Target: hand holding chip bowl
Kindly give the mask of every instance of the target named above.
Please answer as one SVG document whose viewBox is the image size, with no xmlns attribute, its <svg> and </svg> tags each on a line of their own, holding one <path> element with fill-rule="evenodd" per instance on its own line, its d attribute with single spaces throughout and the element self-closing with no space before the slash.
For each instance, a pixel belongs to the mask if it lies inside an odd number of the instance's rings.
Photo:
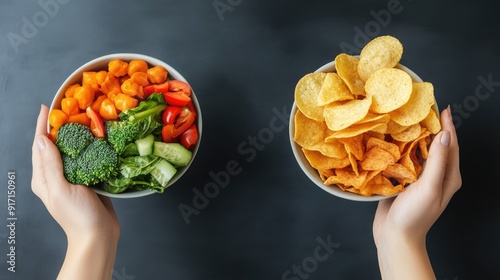
<svg viewBox="0 0 500 280">
<path fill-rule="evenodd" d="M 462 183 L 459 165 L 459 150 L 457 137 L 451 115 L 450 106 L 441 113 L 442 132 L 436 135 L 429 150 L 429 156 L 425 169 L 417 183 L 409 185 L 406 190 L 395 198 L 379 201 L 373 224 L 373 235 L 377 252 L 382 279 L 407 279 L 408 275 L 412 275 L 412 279 L 436 279 L 431 264 L 427 254 L 425 242 L 428 231 L 443 212 L 454 194 L 460 189 Z"/>
<path fill-rule="evenodd" d="M 383 36 L 374 39 L 365 46 L 359 56 L 340 54 L 332 61 L 319 68 L 313 73 L 307 74 L 298 81 L 295 91 L 295 101 L 292 109 L 290 123 L 290 140 L 293 153 L 299 165 L 309 179 L 325 191 L 342 198 L 358 201 L 377 201 L 394 196 L 401 192 L 410 184 L 416 181 L 422 172 L 432 137 L 441 130 L 439 115 L 432 84 L 425 82 L 411 70 L 399 63 L 402 55 L 402 45 L 395 37 Z"/>
</svg>

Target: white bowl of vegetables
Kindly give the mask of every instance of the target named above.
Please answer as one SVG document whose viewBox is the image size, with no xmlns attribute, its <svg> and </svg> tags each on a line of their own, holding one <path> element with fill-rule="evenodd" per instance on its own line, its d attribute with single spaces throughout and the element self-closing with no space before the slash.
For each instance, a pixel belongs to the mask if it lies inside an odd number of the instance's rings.
<svg viewBox="0 0 500 280">
<path fill-rule="evenodd" d="M 193 90 L 184 77 L 175 69 L 163 61 L 146 55 L 129 53 L 119 53 L 106 55 L 89 61 L 77 69 L 66 79 L 57 92 L 51 104 L 47 127 L 49 136 L 60 150 L 63 161 L 65 178 L 71 183 L 85 185 L 92 188 L 99 194 L 119 198 L 135 198 L 157 193 L 163 193 L 165 189 L 175 183 L 187 170 L 193 161 L 200 145 L 202 126 L 202 117 L 199 103 Z"/>
</svg>

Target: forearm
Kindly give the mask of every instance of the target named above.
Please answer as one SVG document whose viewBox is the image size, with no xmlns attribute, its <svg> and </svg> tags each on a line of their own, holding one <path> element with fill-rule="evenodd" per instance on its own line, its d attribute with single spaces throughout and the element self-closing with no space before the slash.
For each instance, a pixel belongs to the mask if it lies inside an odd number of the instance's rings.
<svg viewBox="0 0 500 280">
<path fill-rule="evenodd" d="M 57 279 L 62 280 L 70 279 L 73 280 L 85 279 L 108 280 L 112 279 L 112 274 L 115 260 L 117 245 L 117 240 L 106 240 L 102 238 L 92 237 L 84 238 L 68 238 L 68 247 L 65 259 Z"/>
<path fill-rule="evenodd" d="M 387 280 L 396 280 L 400 279 L 411 280 L 425 280 L 436 279 L 427 252 L 425 242 L 425 238 L 413 239 L 401 237 L 393 238 L 386 236 L 384 241 L 377 245 L 377 251 L 382 279 Z"/>
</svg>

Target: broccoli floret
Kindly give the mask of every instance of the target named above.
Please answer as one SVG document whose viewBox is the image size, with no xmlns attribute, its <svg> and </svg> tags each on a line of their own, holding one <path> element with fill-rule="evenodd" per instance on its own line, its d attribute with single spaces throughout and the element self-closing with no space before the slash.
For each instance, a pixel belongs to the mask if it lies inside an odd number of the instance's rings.
<svg viewBox="0 0 500 280">
<path fill-rule="evenodd" d="M 66 154 L 62 153 L 62 159 L 64 171 L 64 175 L 68 181 L 74 184 L 79 184 L 78 179 L 80 175 L 77 175 L 79 169 L 78 164 L 78 160 Z"/>
<path fill-rule="evenodd" d="M 141 126 L 139 122 L 117 121 L 107 121 L 105 124 L 106 132 L 108 141 L 110 142 L 117 153 L 121 154 L 124 150 L 127 145 L 135 141 L 137 135 L 140 131 Z"/>
<path fill-rule="evenodd" d="M 120 121 L 113 120 L 105 122 L 105 127 L 108 141 L 112 144 L 113 148 L 121 155 L 127 145 L 153 132 L 162 126 L 160 115 L 167 107 L 163 94 L 154 93 L 145 100 L 140 102 L 138 106 L 124 111 L 119 114 Z"/>
<path fill-rule="evenodd" d="M 116 152 L 120 155 L 123 153 L 128 144 L 132 143 L 136 140 L 142 138 L 147 135 L 154 132 L 162 127 L 162 124 L 157 120 L 157 116 L 151 115 L 146 118 L 134 121 L 123 120 L 121 121 L 107 121 L 105 124 L 107 139 L 112 145 Z"/>
<path fill-rule="evenodd" d="M 78 157 L 72 158 L 63 154 L 63 161 L 65 177 L 70 182 L 74 184 L 79 184 L 89 186 L 105 181 L 117 175 L 118 171 L 118 155 L 111 145 L 104 139 L 99 138 L 94 138 L 94 140 L 82 151 Z"/>
<path fill-rule="evenodd" d="M 74 158 L 78 156 L 92 141 L 94 138 L 88 126 L 76 123 L 67 123 L 59 128 L 57 135 L 56 141 L 56 145 L 60 151 Z"/>
</svg>

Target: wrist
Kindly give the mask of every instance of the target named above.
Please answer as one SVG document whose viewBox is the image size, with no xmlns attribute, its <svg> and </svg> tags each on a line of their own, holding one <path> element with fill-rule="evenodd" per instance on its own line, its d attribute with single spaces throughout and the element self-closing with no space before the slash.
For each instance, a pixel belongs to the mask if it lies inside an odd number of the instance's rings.
<svg viewBox="0 0 500 280">
<path fill-rule="evenodd" d="M 116 255 L 118 239 L 108 235 L 92 234 L 85 234 L 80 235 L 68 235 L 68 246 L 65 260 L 63 266 L 57 280 L 72 279 L 70 280 L 89 279 L 111 279 Z"/>
<path fill-rule="evenodd" d="M 116 250 L 118 242 L 118 239 L 113 237 L 113 236 L 101 234 L 90 234 L 86 235 L 82 234 L 80 235 L 68 235 L 67 237 L 68 245 L 68 249 L 73 248 L 77 248 L 81 250 L 93 250 L 97 254 L 107 254 L 107 252 L 112 252 Z"/>
<path fill-rule="evenodd" d="M 425 247 L 426 234 L 417 234 L 414 232 L 409 232 L 394 230 L 387 230 L 375 236 L 374 235 L 374 239 L 377 250 L 390 250 L 396 248 L 400 246 L 411 247 Z"/>
<path fill-rule="evenodd" d="M 402 234 L 390 233 L 379 237 L 376 242 L 377 252 L 382 279 L 419 279 L 417 280 L 435 279 L 433 271 L 426 248 L 425 235 Z"/>
</svg>

